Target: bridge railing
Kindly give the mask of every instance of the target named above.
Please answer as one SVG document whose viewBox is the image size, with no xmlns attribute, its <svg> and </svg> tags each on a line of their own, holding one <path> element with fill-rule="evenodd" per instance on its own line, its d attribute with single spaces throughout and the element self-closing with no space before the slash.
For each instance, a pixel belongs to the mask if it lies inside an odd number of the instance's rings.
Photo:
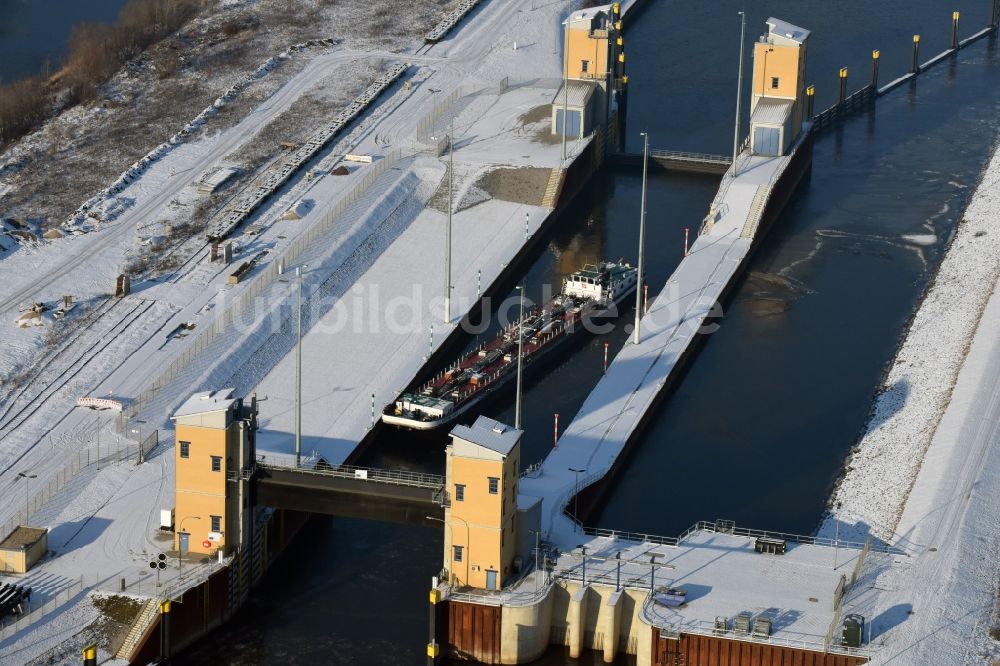
<svg viewBox="0 0 1000 666">
<path fill-rule="evenodd" d="M 650 149 L 649 154 L 652 159 L 668 159 L 680 161 L 695 162 L 702 162 L 708 164 L 712 164 L 729 165 L 732 161 L 729 156 L 712 154 L 656 149 Z"/>
<path fill-rule="evenodd" d="M 445 485 L 445 477 L 438 475 L 402 470 L 390 470 L 355 466 L 351 465 L 324 466 L 313 468 L 284 466 L 257 462 L 256 469 L 265 471 L 272 470 L 357 480 L 430 489 L 435 491 L 443 489 Z"/>
</svg>

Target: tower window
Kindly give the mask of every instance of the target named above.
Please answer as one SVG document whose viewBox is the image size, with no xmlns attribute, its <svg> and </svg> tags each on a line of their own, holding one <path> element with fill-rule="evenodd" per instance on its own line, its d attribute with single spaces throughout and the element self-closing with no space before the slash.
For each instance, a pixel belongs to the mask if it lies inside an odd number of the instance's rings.
<svg viewBox="0 0 1000 666">
<path fill-rule="evenodd" d="M 582 60 L 581 63 L 581 72 L 585 73 L 589 71 L 589 61 L 587 60 Z"/>
<path fill-rule="evenodd" d="M 465 484 L 456 484 L 455 489 L 455 497 L 456 501 L 464 501 Z"/>
<path fill-rule="evenodd" d="M 213 472 L 217 472 L 221 471 L 221 464 L 222 458 L 219 456 L 211 456 L 211 469 Z"/>
<path fill-rule="evenodd" d="M 179 441 L 180 449 L 180 458 L 189 458 L 190 452 L 190 442 L 186 441 Z"/>
<path fill-rule="evenodd" d="M 463 546 L 453 546 L 453 562 L 461 562 L 463 557 Z"/>
<path fill-rule="evenodd" d="M 221 531 L 221 516 L 214 515 L 210 516 L 211 526 L 211 531 L 216 532 Z"/>
<path fill-rule="evenodd" d="M 779 84 L 780 82 L 779 77 L 771 77 L 771 89 L 775 89 L 779 88 Z"/>
<path fill-rule="evenodd" d="M 498 494 L 499 486 L 499 477 L 488 477 L 489 491 L 490 494 Z"/>
</svg>

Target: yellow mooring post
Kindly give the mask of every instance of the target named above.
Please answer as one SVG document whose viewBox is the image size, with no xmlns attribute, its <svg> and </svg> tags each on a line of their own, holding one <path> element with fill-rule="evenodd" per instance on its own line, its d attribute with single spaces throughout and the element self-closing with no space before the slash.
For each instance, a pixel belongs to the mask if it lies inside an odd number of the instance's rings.
<svg viewBox="0 0 1000 666">
<path fill-rule="evenodd" d="M 161 615 L 160 620 L 160 652 L 161 658 L 166 659 L 170 657 L 169 620 L 171 608 L 171 602 L 168 598 L 167 600 L 161 601 L 159 607 Z"/>
<path fill-rule="evenodd" d="M 848 73 L 848 68 L 840 68 L 839 77 L 840 83 L 838 104 L 842 104 L 845 100 L 846 96 L 846 89 Z"/>
<path fill-rule="evenodd" d="M 439 589 L 435 587 L 430 590 L 429 595 L 430 608 L 429 621 L 429 641 L 427 647 L 427 666 L 437 666 L 440 654 L 440 647 L 436 640 L 436 631 L 437 605 L 441 600 L 441 593 Z"/>
<path fill-rule="evenodd" d="M 880 56 L 880 50 L 872 50 L 872 60 L 873 64 L 872 73 L 872 80 L 871 84 L 877 93 L 878 81 L 879 62 Z"/>
<path fill-rule="evenodd" d="M 83 666 L 97 666 L 97 644 L 93 644 L 82 648 Z"/>
<path fill-rule="evenodd" d="M 951 46 L 952 50 L 957 50 L 959 44 L 958 40 L 959 20 L 960 16 L 960 12 L 957 11 L 953 12 L 952 41 Z"/>
<path fill-rule="evenodd" d="M 807 102 L 807 119 L 812 120 L 814 113 L 814 102 L 815 86 L 811 85 L 806 88 Z"/>
<path fill-rule="evenodd" d="M 920 34 L 913 35 L 913 49 L 912 56 L 911 73 L 915 74 L 919 73 L 919 64 L 918 60 L 919 56 L 919 50 Z"/>
</svg>

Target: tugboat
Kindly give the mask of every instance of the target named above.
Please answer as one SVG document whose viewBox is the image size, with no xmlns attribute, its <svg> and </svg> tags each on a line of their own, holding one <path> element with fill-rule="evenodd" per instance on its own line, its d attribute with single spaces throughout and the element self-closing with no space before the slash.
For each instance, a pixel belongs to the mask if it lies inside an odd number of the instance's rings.
<svg viewBox="0 0 1000 666">
<path fill-rule="evenodd" d="M 626 263 L 605 261 L 595 265 L 589 264 L 565 278 L 562 292 L 547 303 L 526 312 L 522 320 L 505 327 L 495 338 L 484 343 L 449 365 L 424 384 L 409 389 L 384 411 L 381 419 L 388 424 L 415 430 L 431 430 L 447 425 L 465 413 L 516 375 L 519 335 L 522 343 L 522 366 L 534 362 L 566 341 L 589 321 L 616 314 L 616 306 L 637 288 L 638 270 Z"/>
</svg>

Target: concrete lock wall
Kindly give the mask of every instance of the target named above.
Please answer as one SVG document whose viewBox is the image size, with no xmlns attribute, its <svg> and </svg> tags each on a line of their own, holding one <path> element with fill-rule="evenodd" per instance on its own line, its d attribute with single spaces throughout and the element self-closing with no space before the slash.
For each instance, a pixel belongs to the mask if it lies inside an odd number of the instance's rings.
<svg viewBox="0 0 1000 666">
<path fill-rule="evenodd" d="M 570 648 L 570 656 L 577 656 L 583 650 L 595 650 L 603 653 L 605 661 L 609 662 L 622 653 L 639 655 L 638 665 L 648 664 L 651 652 L 651 628 L 638 617 L 648 593 L 644 590 L 630 589 L 615 590 L 614 586 L 600 585 L 588 585 L 586 591 L 581 593 L 579 582 L 556 582 L 550 595 L 552 604 L 551 617 L 551 643 L 565 645 Z"/>
<path fill-rule="evenodd" d="M 501 664 L 520 664 L 530 662 L 542 656 L 550 644 L 554 593 L 553 586 L 539 603 L 521 607 L 505 606 L 501 618 Z"/>
</svg>

